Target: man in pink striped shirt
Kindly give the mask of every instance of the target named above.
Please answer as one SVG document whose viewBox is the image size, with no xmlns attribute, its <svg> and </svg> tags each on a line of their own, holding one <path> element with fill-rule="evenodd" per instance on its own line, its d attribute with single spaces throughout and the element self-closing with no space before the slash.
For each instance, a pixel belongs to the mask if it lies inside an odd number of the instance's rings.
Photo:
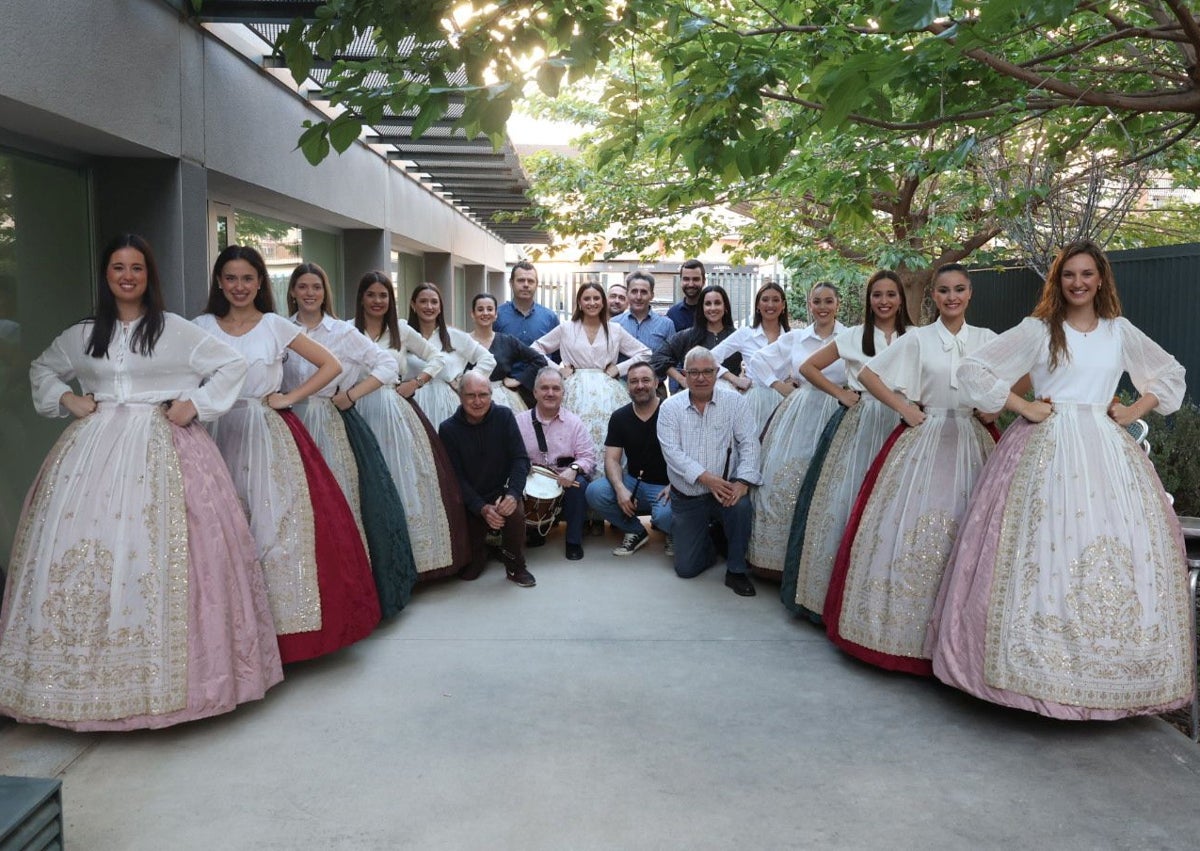
<svg viewBox="0 0 1200 851">
<path fill-rule="evenodd" d="M 566 523 L 565 558 L 577 561 L 583 557 L 582 537 L 586 510 L 585 489 L 596 466 L 594 446 L 587 428 L 577 415 L 562 408 L 563 380 L 559 371 L 553 367 L 544 367 L 537 375 L 534 384 L 535 407 L 516 416 L 517 424 L 532 464 L 553 471 L 563 491 L 562 515 Z M 544 537 L 531 528 L 527 534 L 527 546 L 536 547 L 544 544 Z"/>
</svg>

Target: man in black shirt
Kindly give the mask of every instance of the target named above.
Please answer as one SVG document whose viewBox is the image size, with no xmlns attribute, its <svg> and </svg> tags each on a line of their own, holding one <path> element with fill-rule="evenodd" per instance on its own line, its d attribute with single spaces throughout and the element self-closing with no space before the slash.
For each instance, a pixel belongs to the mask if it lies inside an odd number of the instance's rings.
<svg viewBox="0 0 1200 851">
<path fill-rule="evenodd" d="M 673 554 L 668 480 L 666 466 L 657 437 L 658 402 L 658 379 L 648 363 L 637 363 L 630 367 L 627 376 L 628 389 L 633 402 L 620 408 L 611 415 L 605 442 L 604 477 L 598 477 L 587 487 L 586 496 L 588 506 L 623 533 L 622 544 L 612 551 L 614 556 L 632 555 L 648 541 L 648 534 L 638 518 L 638 514 L 650 514 L 652 525 L 665 533 L 667 555 Z M 626 467 L 622 467 L 622 454 L 626 457 Z"/>
<path fill-rule="evenodd" d="M 505 565 L 508 579 L 521 587 L 533 587 L 536 583 L 525 562 L 524 488 L 530 462 L 514 417 L 510 409 L 492 404 L 490 381 L 470 370 L 462 378 L 459 391 L 461 404 L 455 414 L 440 425 L 439 432 L 456 473 L 467 512 L 467 532 L 471 561 L 460 575 L 463 580 L 474 580 L 483 572 L 488 556 L 485 539 L 489 530 L 501 531 L 501 559 Z"/>
</svg>

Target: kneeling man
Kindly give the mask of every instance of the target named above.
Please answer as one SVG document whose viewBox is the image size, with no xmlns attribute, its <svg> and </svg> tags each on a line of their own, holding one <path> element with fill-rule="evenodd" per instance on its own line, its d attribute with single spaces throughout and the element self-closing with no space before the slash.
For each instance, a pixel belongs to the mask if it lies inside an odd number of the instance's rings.
<svg viewBox="0 0 1200 851">
<path fill-rule="evenodd" d="M 501 532 L 501 554 L 509 580 L 522 587 L 533 587 L 536 581 L 526 568 L 523 495 L 529 460 L 511 410 L 491 403 L 492 388 L 487 378 L 469 370 L 461 379 L 459 391 L 461 403 L 455 414 L 440 425 L 439 434 L 454 467 L 467 513 L 467 532 L 471 561 L 460 575 L 463 580 L 474 580 L 482 573 L 487 561 L 486 537 L 489 530 Z"/>
<path fill-rule="evenodd" d="M 748 487 L 760 485 L 759 446 L 752 411 L 739 393 L 714 393 L 718 366 L 710 350 L 697 345 L 685 355 L 684 372 L 688 382 L 687 392 L 676 393 L 660 404 L 657 430 L 671 486 L 672 523 L 675 547 L 674 566 L 679 577 L 692 578 L 716 563 L 716 553 L 708 532 L 710 522 L 721 521 L 728 543 L 725 584 L 740 596 L 753 596 L 756 592 L 748 576 L 745 558 L 753 516 Z"/>
<path fill-rule="evenodd" d="M 571 561 L 583 558 L 582 536 L 586 512 L 585 488 L 595 467 L 594 449 L 588 429 L 577 415 L 562 408 L 563 380 L 560 371 L 554 367 L 543 367 L 535 378 L 533 392 L 536 403 L 534 408 L 516 415 L 517 423 L 524 445 L 532 464 L 550 469 L 556 474 L 558 483 L 563 489 L 563 517 L 566 522 L 565 557 Z M 529 546 L 540 546 L 545 540 L 531 528 Z"/>
<path fill-rule="evenodd" d="M 649 535 L 638 518 L 638 514 L 650 514 L 652 526 L 666 534 L 665 548 L 667 556 L 673 556 L 670 497 L 666 466 L 657 435 L 658 414 L 660 402 L 657 392 L 659 382 L 652 366 L 645 362 L 632 364 L 627 374 L 628 390 L 633 401 L 611 414 L 605 440 L 604 477 L 598 477 L 588 486 L 586 494 L 589 507 L 623 533 L 622 543 L 611 552 L 618 556 L 631 555 L 647 543 Z M 622 454 L 626 460 L 626 466 L 622 468 Z"/>
</svg>

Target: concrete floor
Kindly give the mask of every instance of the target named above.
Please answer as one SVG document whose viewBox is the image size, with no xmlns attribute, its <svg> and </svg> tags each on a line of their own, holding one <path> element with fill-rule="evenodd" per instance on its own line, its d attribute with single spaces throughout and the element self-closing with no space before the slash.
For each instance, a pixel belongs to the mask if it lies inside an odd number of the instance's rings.
<svg viewBox="0 0 1200 851">
<path fill-rule="evenodd" d="M 517 589 L 495 564 L 475 583 L 451 581 L 420 589 L 410 608 L 367 640 L 330 658 L 293 666 L 266 699 L 219 718 L 158 732 L 85 736 L 31 725 L 0 727 L 0 773 L 62 777 L 69 849 L 289 849 L 1014 848 L 1193 848 L 1200 845 L 1200 748 L 1157 718 L 1075 725 L 990 706 L 933 682 L 877 671 L 841 655 L 813 625 L 792 618 L 777 600 L 777 588 L 760 582 L 757 598 L 739 598 L 723 586 L 721 566 L 692 581 L 674 577 L 658 538 L 631 559 L 608 556 L 617 538 L 587 539 L 585 561 L 565 562 L 559 532 L 529 560 L 539 587 Z"/>
</svg>

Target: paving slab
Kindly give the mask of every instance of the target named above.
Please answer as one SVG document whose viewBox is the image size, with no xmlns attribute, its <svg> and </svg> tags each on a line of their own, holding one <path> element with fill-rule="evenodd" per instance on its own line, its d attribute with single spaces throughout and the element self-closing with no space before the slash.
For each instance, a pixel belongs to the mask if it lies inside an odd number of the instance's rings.
<svg viewBox="0 0 1200 851">
<path fill-rule="evenodd" d="M 1200 847 L 1200 748 L 1158 718 L 1073 724 L 994 707 L 931 681 L 876 670 L 842 655 L 813 625 L 791 616 L 778 602 L 777 587 L 759 581 L 759 597 L 739 598 L 723 586 L 720 566 L 692 581 L 675 578 L 658 540 L 628 559 L 608 555 L 618 538 L 588 539 L 584 561 L 565 562 L 559 533 L 529 559 L 539 586 L 520 590 L 494 565 L 476 582 L 445 581 L 419 589 L 410 607 L 369 639 L 328 658 L 288 667 L 285 681 L 262 700 L 225 716 L 162 731 L 119 734 L 75 734 L 34 725 L 0 728 L 0 773 L 62 777 L 68 849 L 516 849 L 939 848 L 1174 849 Z"/>
</svg>

